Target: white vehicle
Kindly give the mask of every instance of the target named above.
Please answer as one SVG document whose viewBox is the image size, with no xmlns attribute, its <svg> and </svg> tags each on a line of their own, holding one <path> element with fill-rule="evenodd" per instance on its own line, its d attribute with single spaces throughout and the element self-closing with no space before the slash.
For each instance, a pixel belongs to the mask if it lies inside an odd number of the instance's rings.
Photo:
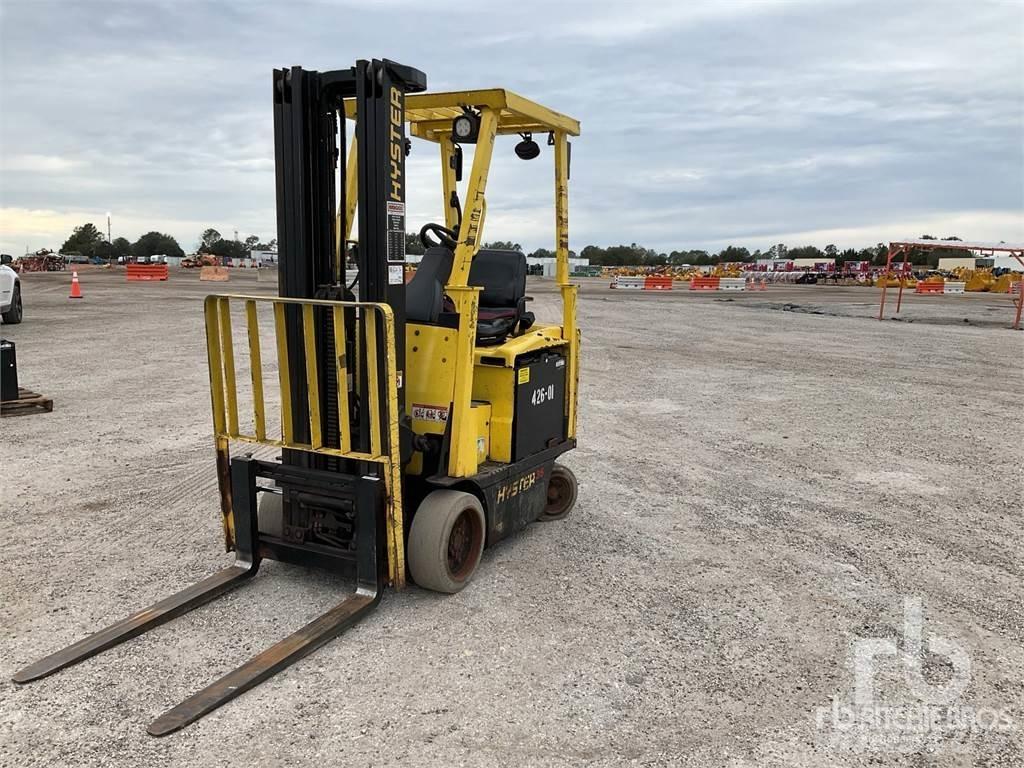
<svg viewBox="0 0 1024 768">
<path fill-rule="evenodd" d="M 17 324 L 22 321 L 23 310 L 19 275 L 9 266 L 12 261 L 12 257 L 5 254 L 0 257 L 0 265 L 0 314 L 5 324 Z"/>
</svg>

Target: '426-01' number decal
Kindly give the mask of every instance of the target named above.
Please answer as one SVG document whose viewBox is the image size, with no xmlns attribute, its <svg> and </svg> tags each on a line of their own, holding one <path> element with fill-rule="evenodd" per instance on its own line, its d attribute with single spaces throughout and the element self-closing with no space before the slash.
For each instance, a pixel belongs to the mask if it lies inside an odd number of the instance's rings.
<svg viewBox="0 0 1024 768">
<path fill-rule="evenodd" d="M 531 403 L 536 406 L 555 399 L 555 388 L 554 384 L 547 385 L 549 386 L 539 388 L 534 390 L 531 397 Z"/>
</svg>

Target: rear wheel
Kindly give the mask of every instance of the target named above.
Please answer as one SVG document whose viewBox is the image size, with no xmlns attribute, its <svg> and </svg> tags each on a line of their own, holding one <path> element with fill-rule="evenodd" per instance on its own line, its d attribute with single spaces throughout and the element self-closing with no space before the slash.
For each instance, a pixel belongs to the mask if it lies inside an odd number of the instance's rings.
<svg viewBox="0 0 1024 768">
<path fill-rule="evenodd" d="M 578 494 L 578 485 L 575 475 L 569 468 L 559 464 L 555 464 L 550 475 L 547 492 L 547 504 L 545 510 L 540 517 L 540 521 L 551 521 L 563 519 L 568 516 L 574 507 Z"/>
<path fill-rule="evenodd" d="M 430 493 L 420 504 L 413 519 L 408 542 L 407 560 L 410 572 L 415 582 L 423 588 L 445 593 L 457 593 L 468 583 L 479 564 L 484 546 L 486 521 L 482 505 L 477 497 L 469 493 L 450 490 L 438 490 Z"/>
<path fill-rule="evenodd" d="M 12 295 L 11 304 L 7 312 L 1 315 L 4 323 L 9 324 L 18 324 L 22 322 L 23 316 L 23 308 L 20 288 L 20 284 L 15 283 Z"/>
</svg>

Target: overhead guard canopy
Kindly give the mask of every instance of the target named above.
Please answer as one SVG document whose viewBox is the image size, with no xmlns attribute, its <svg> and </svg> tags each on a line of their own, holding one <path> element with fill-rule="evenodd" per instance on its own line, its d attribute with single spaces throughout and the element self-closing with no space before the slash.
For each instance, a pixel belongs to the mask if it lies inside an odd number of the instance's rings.
<svg viewBox="0 0 1024 768">
<path fill-rule="evenodd" d="M 495 110 L 498 115 L 497 134 L 541 133 L 555 131 L 571 136 L 580 136 L 580 126 L 578 121 L 504 89 L 485 89 L 453 92 L 409 94 L 405 100 L 405 119 L 410 125 L 412 135 L 424 139 L 438 141 L 442 135 L 450 134 L 453 119 L 463 113 L 463 107 L 483 108 L 487 107 Z M 346 118 L 354 119 L 356 109 L 354 100 L 345 99 Z"/>
</svg>

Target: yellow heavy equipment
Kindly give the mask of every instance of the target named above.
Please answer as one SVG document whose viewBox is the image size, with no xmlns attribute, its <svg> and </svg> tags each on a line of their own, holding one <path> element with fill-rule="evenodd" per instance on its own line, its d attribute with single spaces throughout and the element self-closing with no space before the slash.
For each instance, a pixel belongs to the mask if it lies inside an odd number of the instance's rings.
<svg viewBox="0 0 1024 768">
<path fill-rule="evenodd" d="M 148 727 L 152 735 L 170 734 L 234 698 L 335 637 L 376 607 L 387 587 L 401 589 L 409 577 L 422 587 L 446 593 L 461 590 L 474 574 L 485 548 L 536 521 L 558 520 L 569 514 L 578 498 L 575 476 L 555 459 L 576 445 L 580 334 L 577 325 L 577 287 L 569 282 L 568 190 L 572 137 L 580 134 L 578 121 L 501 88 L 427 94 L 424 73 L 389 60 L 361 60 L 348 69 L 320 72 L 295 67 L 273 73 L 279 261 L 278 297 L 212 295 L 204 302 L 221 515 L 226 549 L 235 553 L 234 565 L 16 673 L 18 684 L 44 677 L 151 629 L 251 579 L 263 558 L 339 572 L 353 577 L 357 590 L 330 611 L 165 713 Z M 534 137 L 545 138 L 553 164 L 553 204 L 561 321 L 539 324 L 527 308 L 525 256 L 521 252 L 482 249 L 492 154 L 499 140 L 518 136 L 515 153 L 524 160 L 543 154 Z M 426 253 L 406 285 L 406 159 L 413 138 L 438 148 L 445 221 L 425 225 L 420 232 Z M 344 262 L 346 248 L 355 236 L 356 278 L 348 283 Z M 262 345 L 261 319 L 272 325 L 272 348 Z M 230 449 L 236 444 L 274 456 L 273 461 Z M 463 147 L 475 148 L 464 184 Z"/>
</svg>

